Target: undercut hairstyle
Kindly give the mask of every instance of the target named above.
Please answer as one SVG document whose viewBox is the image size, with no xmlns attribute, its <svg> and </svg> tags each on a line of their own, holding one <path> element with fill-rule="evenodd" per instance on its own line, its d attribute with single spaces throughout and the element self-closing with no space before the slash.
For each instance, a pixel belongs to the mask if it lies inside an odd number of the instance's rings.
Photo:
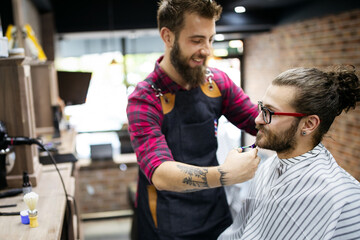
<svg viewBox="0 0 360 240">
<path fill-rule="evenodd" d="M 313 139 L 314 146 L 321 142 L 323 137 L 328 131 L 336 116 L 340 115 L 343 111 L 348 112 L 351 108 L 355 109 L 356 105 L 360 100 L 360 84 L 359 79 L 355 73 L 355 67 L 351 66 L 337 66 L 325 71 L 314 68 L 297 68 L 288 70 L 282 73 L 273 80 L 272 84 L 278 86 L 292 86 L 296 88 L 296 94 L 291 105 L 298 112 L 313 115 L 317 115 L 321 121 Z"/>
<path fill-rule="evenodd" d="M 159 32 L 165 26 L 177 36 L 184 26 L 184 19 L 186 13 L 190 14 L 193 13 L 197 14 L 202 17 L 210 19 L 219 20 L 222 12 L 222 7 L 213 0 L 160 0 L 157 15 L 157 20 Z"/>
</svg>

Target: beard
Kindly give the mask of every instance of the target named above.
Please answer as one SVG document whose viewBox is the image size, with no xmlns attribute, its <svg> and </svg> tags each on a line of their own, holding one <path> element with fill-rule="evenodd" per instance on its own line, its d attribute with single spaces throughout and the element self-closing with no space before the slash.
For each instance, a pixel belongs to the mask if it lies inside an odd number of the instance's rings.
<svg viewBox="0 0 360 240">
<path fill-rule="evenodd" d="M 256 128 L 262 131 L 256 135 L 256 146 L 260 147 L 261 148 L 272 150 L 277 152 L 278 153 L 282 153 L 289 152 L 295 149 L 297 142 L 295 135 L 297 131 L 300 120 L 301 119 L 296 119 L 288 129 L 284 131 L 279 133 L 275 133 L 268 130 L 264 128 L 264 125 L 257 125 Z"/>
<path fill-rule="evenodd" d="M 170 53 L 170 59 L 172 64 L 176 70 L 180 75 L 186 83 L 190 85 L 191 88 L 196 87 L 203 83 L 204 83 L 205 79 L 206 68 L 205 64 L 205 60 L 203 66 L 197 66 L 193 68 L 189 66 L 188 62 L 189 58 L 188 60 L 182 53 L 179 45 L 177 40 L 176 39 L 173 47 Z M 202 58 L 206 60 L 206 57 L 207 56 L 200 55 L 196 57 L 198 58 Z M 195 55 L 192 55 L 191 58 L 195 58 Z"/>
</svg>

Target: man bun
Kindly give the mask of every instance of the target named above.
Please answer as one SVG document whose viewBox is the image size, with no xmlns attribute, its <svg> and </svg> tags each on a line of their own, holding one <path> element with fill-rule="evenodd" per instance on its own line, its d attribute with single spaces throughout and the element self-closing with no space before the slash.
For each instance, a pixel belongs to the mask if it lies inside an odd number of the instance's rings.
<svg viewBox="0 0 360 240">
<path fill-rule="evenodd" d="M 360 83 L 359 79 L 355 73 L 355 67 L 351 66 L 336 66 L 331 70 L 326 72 L 328 78 L 330 83 L 334 86 L 338 95 L 339 101 L 337 112 L 337 115 L 341 115 L 342 111 L 348 112 L 351 108 L 355 109 L 357 101 L 360 101 Z"/>
</svg>

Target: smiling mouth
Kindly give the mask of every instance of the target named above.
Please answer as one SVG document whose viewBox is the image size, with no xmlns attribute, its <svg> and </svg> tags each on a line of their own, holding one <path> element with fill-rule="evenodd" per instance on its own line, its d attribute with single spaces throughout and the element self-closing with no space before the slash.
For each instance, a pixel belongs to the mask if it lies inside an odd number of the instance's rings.
<svg viewBox="0 0 360 240">
<path fill-rule="evenodd" d="M 201 63 L 205 60 L 202 58 L 192 58 L 193 61 L 197 63 Z"/>
<path fill-rule="evenodd" d="M 206 56 L 201 54 L 196 54 L 198 55 L 193 55 L 191 58 L 191 60 L 199 64 L 201 64 L 205 62 L 207 58 Z"/>
</svg>

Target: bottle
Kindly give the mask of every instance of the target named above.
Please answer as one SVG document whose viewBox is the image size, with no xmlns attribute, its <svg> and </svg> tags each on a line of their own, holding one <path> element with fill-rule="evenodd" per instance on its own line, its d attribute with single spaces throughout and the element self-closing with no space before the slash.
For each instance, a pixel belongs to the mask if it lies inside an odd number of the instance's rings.
<svg viewBox="0 0 360 240">
<path fill-rule="evenodd" d="M 31 182 L 30 182 L 28 173 L 25 170 L 23 173 L 23 187 L 22 185 L 23 193 L 24 195 L 28 193 L 32 192 L 32 187 Z"/>
</svg>

